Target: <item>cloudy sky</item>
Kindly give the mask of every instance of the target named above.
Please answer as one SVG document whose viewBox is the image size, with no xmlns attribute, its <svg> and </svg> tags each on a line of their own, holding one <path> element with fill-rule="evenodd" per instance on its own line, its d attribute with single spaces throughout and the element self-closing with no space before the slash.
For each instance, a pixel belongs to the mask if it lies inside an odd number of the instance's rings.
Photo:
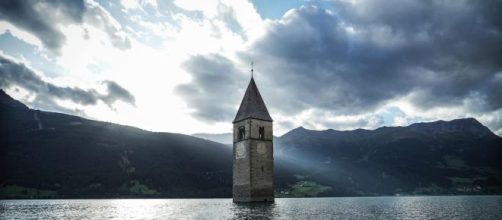
<svg viewBox="0 0 502 220">
<path fill-rule="evenodd" d="M 314 129 L 332 129 L 346 130 L 360 128 L 373 129 L 382 126 L 402 126 L 421 121 L 447 120 L 464 117 L 474 117 L 502 136 L 502 1 L 430 0 L 390 0 L 276 1 L 215 0 L 211 1 L 183 0 L 168 1 L 154 0 L 71 1 L 59 0 L 27 1 L 0 1 L 0 88 L 33 108 L 72 114 L 94 119 L 136 126 L 148 130 L 191 134 L 199 132 L 214 133 L 231 132 L 231 123 L 250 78 L 250 61 L 255 62 L 255 79 L 272 116 L 277 136 L 298 126 Z"/>
</svg>

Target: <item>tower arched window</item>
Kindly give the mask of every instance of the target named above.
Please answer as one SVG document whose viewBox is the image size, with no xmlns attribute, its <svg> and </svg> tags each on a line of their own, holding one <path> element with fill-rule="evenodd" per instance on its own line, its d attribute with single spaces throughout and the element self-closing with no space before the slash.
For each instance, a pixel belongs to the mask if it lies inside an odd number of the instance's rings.
<svg viewBox="0 0 502 220">
<path fill-rule="evenodd" d="M 240 126 L 238 129 L 238 141 L 242 141 L 244 139 L 245 135 L 245 128 L 244 126 Z"/>
<path fill-rule="evenodd" d="M 264 127 L 259 127 L 259 133 L 258 138 L 260 139 L 264 139 Z"/>
</svg>

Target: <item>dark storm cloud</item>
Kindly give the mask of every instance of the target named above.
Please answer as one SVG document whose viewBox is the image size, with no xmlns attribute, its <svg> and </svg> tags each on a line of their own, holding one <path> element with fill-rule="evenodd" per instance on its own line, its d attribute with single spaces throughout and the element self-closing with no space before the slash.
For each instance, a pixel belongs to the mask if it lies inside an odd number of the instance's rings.
<svg viewBox="0 0 502 220">
<path fill-rule="evenodd" d="M 271 110 L 284 115 L 295 115 L 307 109 L 323 110 L 338 115 L 355 115 L 374 112 L 378 107 L 395 98 L 409 97 L 412 103 L 423 109 L 438 107 L 466 107 L 466 113 L 493 113 L 502 108 L 502 12 L 502 1 L 429 1 L 392 0 L 388 1 L 356 1 L 352 3 L 336 1 L 325 8 L 310 6 L 289 11 L 281 19 L 267 23 L 265 35 L 253 43 L 247 50 L 238 54 L 244 63 L 254 59 L 260 80 L 259 84 Z M 185 96 L 195 103 L 232 102 L 230 106 L 238 105 L 238 99 L 224 99 L 216 101 L 215 96 L 193 89 L 199 92 L 186 92 Z M 235 90 L 235 84 L 221 84 L 221 91 Z M 205 114 L 206 106 L 193 104 L 200 115 Z M 213 65 L 212 60 L 205 60 L 204 67 Z M 207 85 L 203 81 L 194 85 Z M 502 127 L 500 123 L 492 128 Z M 198 64 L 193 61 L 191 67 Z"/>
<path fill-rule="evenodd" d="M 68 100 L 83 105 L 95 105 L 100 100 L 110 106 L 118 100 L 134 105 L 135 103 L 135 99 L 130 92 L 125 89 L 114 82 L 110 81 L 104 81 L 108 89 L 108 93 L 103 95 L 92 89 L 86 90 L 75 87 L 62 87 L 46 82 L 23 64 L 15 62 L 0 55 L 0 88 L 20 87 L 34 93 L 36 96 L 33 104 L 40 106 L 48 110 L 53 110 L 64 109 L 60 106 L 58 106 L 54 99 Z"/>
<path fill-rule="evenodd" d="M 112 81 L 104 81 L 103 83 L 107 85 L 108 94 L 102 97 L 103 101 L 104 99 L 106 103 L 113 103 L 118 100 L 121 100 L 134 106 L 135 104 L 135 97 L 127 90 L 116 83 Z"/>
<path fill-rule="evenodd" d="M 389 41 L 389 47 L 363 48 L 382 53 L 392 59 L 384 65 L 398 69 L 385 72 L 401 74 L 405 71 L 409 76 L 405 80 L 412 83 L 410 88 L 423 94 L 418 96 L 415 102 L 420 106 L 427 108 L 439 105 L 457 105 L 466 99 L 477 95 L 489 102 L 488 110 L 495 110 L 501 107 L 502 101 L 495 101 L 499 97 L 494 97 L 495 93 L 491 93 L 496 73 L 502 71 L 502 43 L 502 30 L 501 15 L 494 12 L 502 9 L 502 1 L 388 1 L 384 4 L 379 4 L 375 1 L 365 1 L 365 6 L 351 5 L 345 5 L 343 10 L 340 10 L 340 16 L 344 18 L 347 23 L 361 29 L 367 29 L 366 34 L 363 30 L 363 38 L 370 42 L 375 42 Z M 391 85 L 389 82 L 383 85 Z"/>
<path fill-rule="evenodd" d="M 63 33 L 54 26 L 55 19 L 54 15 L 59 12 L 63 15 L 61 19 L 65 19 L 69 21 L 78 23 L 82 22 L 83 14 L 85 10 L 84 2 L 76 0 L 74 1 L 59 0 L 41 1 L 5 1 L 0 1 L 0 19 L 4 19 L 13 24 L 32 33 L 39 38 L 46 47 L 51 50 L 57 52 L 65 42 L 65 37 Z M 35 8 L 46 8 L 46 11 L 40 11 Z"/>
<path fill-rule="evenodd" d="M 213 54 L 205 56 L 199 55 L 192 57 L 183 64 L 184 69 L 190 73 L 192 77 L 191 83 L 181 85 L 176 87 L 175 91 L 182 96 L 187 103 L 189 107 L 196 111 L 192 114 L 196 117 L 208 121 L 227 121 L 232 120 L 236 113 L 237 106 L 235 105 L 243 94 L 244 83 L 243 76 L 236 68 L 230 60 L 222 56 Z"/>
<path fill-rule="evenodd" d="M 110 17 L 104 9 L 95 4 L 88 4 L 82 0 L 51 0 L 37 1 L 33 0 L 19 1 L 5 1 L 0 1 L 0 20 L 6 20 L 14 25 L 31 33 L 37 37 L 43 44 L 47 48 L 57 54 L 59 54 L 61 48 L 64 44 L 66 40 L 65 34 L 58 29 L 57 25 L 62 24 L 81 24 L 87 20 L 92 24 L 105 31 L 109 37 L 113 46 L 120 49 L 130 49 L 130 41 L 109 19 Z"/>
<path fill-rule="evenodd" d="M 474 4 L 460 5 L 437 4 L 427 1 L 391 1 L 379 4 L 372 3 L 364 5 L 364 10 L 359 16 L 356 6 L 341 5 L 338 12 L 331 12 L 315 7 L 305 7 L 292 11 L 281 20 L 269 26 L 266 36 L 254 44 L 251 52 L 242 56 L 255 58 L 268 81 L 285 83 L 276 86 L 283 90 L 280 96 L 272 97 L 278 108 L 286 112 L 295 113 L 303 110 L 308 106 L 344 113 L 366 112 L 393 98 L 415 92 L 421 92 L 416 97 L 415 103 L 425 108 L 436 106 L 455 105 L 461 104 L 463 100 L 477 93 L 490 102 L 489 111 L 501 108 L 502 101 L 497 101 L 496 93 L 488 93 L 494 86 L 487 87 L 494 79 L 496 73 L 502 69 L 502 38 L 500 25 L 487 16 L 480 6 Z"/>
</svg>

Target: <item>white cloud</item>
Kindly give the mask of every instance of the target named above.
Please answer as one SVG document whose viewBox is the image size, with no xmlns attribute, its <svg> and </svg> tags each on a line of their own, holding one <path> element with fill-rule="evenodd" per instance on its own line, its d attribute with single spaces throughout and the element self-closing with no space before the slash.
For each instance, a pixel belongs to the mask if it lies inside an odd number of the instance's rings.
<svg viewBox="0 0 502 220">
<path fill-rule="evenodd" d="M 30 32 L 20 29 L 8 22 L 0 20 L 0 36 L 8 31 L 10 31 L 11 32 L 13 36 L 17 37 L 27 43 L 33 45 L 37 46 L 39 48 L 43 48 L 42 43 L 39 38 L 38 38 Z"/>
<path fill-rule="evenodd" d="M 94 88 L 103 95 L 106 88 L 98 82 L 113 80 L 129 90 L 136 97 L 136 107 L 118 101 L 111 110 L 105 103 L 89 106 L 77 105 L 69 101 L 57 101 L 63 107 L 80 109 L 88 116 L 96 119 L 131 125 L 151 130 L 187 133 L 206 132 L 218 133 L 231 131 L 231 122 L 205 123 L 192 117 L 193 110 L 173 91 L 176 86 L 190 82 L 192 77 L 180 66 L 194 55 L 216 54 L 231 60 L 236 67 L 248 72 L 250 57 L 256 54 L 243 52 L 255 50 L 256 42 L 261 40 L 274 26 L 295 24 L 299 31 L 295 36 L 305 38 L 292 41 L 288 48 L 293 48 L 296 43 L 314 42 L 309 38 L 329 29 L 318 30 L 316 19 L 331 18 L 330 22 L 339 21 L 341 37 L 350 37 L 350 43 L 367 43 L 383 49 L 395 49 L 411 42 L 426 42 L 431 39 L 427 32 L 416 32 L 411 38 L 385 24 L 364 25 L 351 23 L 346 19 L 338 19 L 338 11 L 324 11 L 326 16 L 313 18 L 311 23 L 301 23 L 302 19 L 297 10 L 290 10 L 279 20 L 263 20 L 250 1 L 214 0 L 208 1 L 178 0 L 173 3 L 182 10 L 170 10 L 150 16 L 145 16 L 148 7 L 158 8 L 161 4 L 155 0 L 139 1 L 121 0 L 119 5 L 113 4 L 109 7 L 120 7 L 117 13 L 124 13 L 116 17 L 97 2 L 87 0 L 82 22 L 66 22 L 55 25 L 66 37 L 55 63 L 63 68 L 64 73 L 55 77 L 43 77 L 47 81 L 55 84 L 83 88 Z M 324 129 L 331 128 L 345 130 L 360 128 L 373 129 L 383 125 L 403 126 L 419 121 L 446 120 L 462 117 L 474 117 L 492 127 L 500 127 L 502 113 L 500 109 L 490 112 L 467 112 L 468 106 L 484 101 L 473 96 L 456 105 L 430 107 L 416 106 L 414 99 L 420 91 L 404 92 L 398 97 L 386 100 L 369 111 L 362 110 L 341 112 L 327 108 L 318 108 L 323 102 L 298 103 L 298 111 L 293 113 L 274 107 L 278 103 L 268 103 L 275 122 L 276 133 L 280 135 L 293 127 L 302 126 L 312 129 Z M 403 8 L 391 7 L 379 12 L 374 12 L 376 1 L 342 1 L 360 20 L 369 21 L 387 12 L 400 13 L 401 9 L 408 12 L 421 5 L 413 1 L 393 2 Z M 281 100 L 289 94 L 288 85 L 301 81 L 300 85 L 317 84 L 308 77 L 295 79 L 290 73 L 281 78 L 286 85 L 278 88 L 274 82 L 263 82 L 264 92 L 274 93 L 276 99 L 263 97 L 277 102 L 277 94 L 284 95 Z M 0 21 L 0 34 L 9 30 L 15 36 L 39 48 L 44 48 L 43 42 L 33 34 L 4 21 Z M 329 91 L 325 102 L 333 101 L 336 92 L 354 96 L 353 103 L 340 103 L 340 107 L 356 103 L 358 94 L 348 89 L 349 85 L 340 81 L 343 76 L 331 78 L 324 76 L 334 87 L 322 91 Z M 438 79 L 438 74 L 418 66 L 410 72 L 421 72 L 419 79 L 428 84 Z M 272 67 L 280 66 L 285 71 L 297 65 L 284 58 L 277 58 Z M 292 98 L 297 100 L 302 97 L 316 98 L 319 94 L 313 89 Z M 465 4 L 461 2 L 450 10 L 465 11 Z M 265 61 L 258 64 L 259 74 L 266 73 Z M 312 16 L 319 13 L 314 7 L 301 10 L 314 10 L 302 16 Z M 21 90 L 17 94 L 27 100 L 31 98 Z M 319 74 L 329 71 L 319 68 Z M 344 46 L 346 42 L 342 42 L 337 49 Z M 262 79 L 271 79 L 265 75 Z M 270 50 L 274 45 L 267 45 Z M 290 40 L 287 36 L 281 39 Z M 501 128 L 497 133 L 502 134 Z"/>
<path fill-rule="evenodd" d="M 66 37 L 67 42 L 61 49 L 62 53 L 57 59 L 57 63 L 66 70 L 66 74 L 50 80 L 55 83 L 72 85 L 87 88 L 92 87 L 101 91 L 95 82 L 111 79 L 128 89 L 136 98 L 136 108 L 125 104 L 115 103 L 115 110 L 109 108 L 102 103 L 92 106 L 76 106 L 69 102 L 58 102 L 64 106 L 70 108 L 82 108 L 86 115 L 96 119 L 137 126 L 150 130 L 179 132 L 186 133 L 215 131 L 220 132 L 227 132 L 232 128 L 226 123 L 219 123 L 207 124 L 194 119 L 190 115 L 191 109 L 187 108 L 185 102 L 173 93 L 173 88 L 181 83 L 188 82 L 190 78 L 180 66 L 190 55 L 196 54 L 219 53 L 230 57 L 234 56 L 234 52 L 242 48 L 244 41 L 241 36 L 228 29 L 220 19 L 202 20 L 193 19 L 183 14 L 177 15 L 177 21 L 180 29 L 166 27 L 167 23 L 160 25 L 142 18 L 133 21 L 143 26 L 146 30 L 146 34 L 165 34 L 167 39 L 163 42 L 163 47 L 157 48 L 144 44 L 131 38 L 131 46 L 129 50 L 119 50 L 109 42 L 110 35 L 102 25 L 96 25 L 98 19 L 105 20 L 117 30 L 121 29 L 119 22 L 113 19 L 109 13 L 100 13 L 103 17 L 88 17 L 97 13 L 88 13 L 84 18 L 85 22 L 81 25 L 68 25 L 61 28 Z M 105 8 L 94 5 L 97 11 Z"/>
<path fill-rule="evenodd" d="M 156 8 L 157 6 L 158 8 L 158 4 L 157 0 L 120 0 L 120 4 L 123 6 L 126 11 L 133 10 L 143 10 L 143 6 L 145 6 L 149 5 Z"/>
</svg>

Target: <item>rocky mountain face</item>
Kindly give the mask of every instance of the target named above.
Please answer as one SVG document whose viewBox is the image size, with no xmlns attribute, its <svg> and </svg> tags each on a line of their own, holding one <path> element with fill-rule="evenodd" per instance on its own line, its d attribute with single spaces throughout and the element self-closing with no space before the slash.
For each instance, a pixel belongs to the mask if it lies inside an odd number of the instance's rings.
<svg viewBox="0 0 502 220">
<path fill-rule="evenodd" d="M 80 198 L 141 197 L 231 197 L 232 181 L 232 148 L 226 145 L 182 134 L 151 132 L 132 127 L 90 120 L 74 116 L 30 109 L 20 102 L 13 99 L 0 90 L 0 198 Z M 502 139 L 474 119 L 459 119 L 447 122 L 418 123 L 405 127 L 385 127 L 374 130 L 337 131 L 333 130 L 317 131 L 297 128 L 274 140 L 275 160 L 275 187 L 277 196 L 337 196 L 415 194 L 502 194 Z"/>
<path fill-rule="evenodd" d="M 406 194 L 479 194 L 502 193 L 502 161 L 500 157 L 502 153 L 502 139 L 493 133 L 475 119 L 469 118 L 450 121 L 439 121 L 428 123 L 419 123 L 404 127 L 384 127 L 374 130 L 366 130 L 340 131 L 330 130 L 320 131 L 308 130 L 302 127 L 294 129 L 276 140 L 277 155 L 307 170 L 303 175 L 324 185 L 332 186 L 331 194 L 342 195 L 383 195 Z"/>
</svg>

